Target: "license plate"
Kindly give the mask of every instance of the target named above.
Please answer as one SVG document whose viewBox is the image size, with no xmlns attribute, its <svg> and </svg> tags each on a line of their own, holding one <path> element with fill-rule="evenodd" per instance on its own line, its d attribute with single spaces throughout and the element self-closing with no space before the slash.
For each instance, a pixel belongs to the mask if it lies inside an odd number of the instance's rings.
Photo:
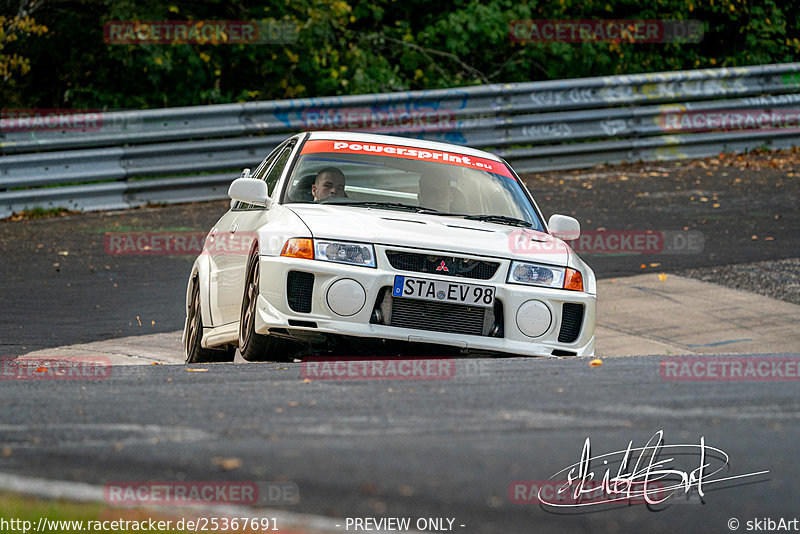
<svg viewBox="0 0 800 534">
<path fill-rule="evenodd" d="M 466 283 L 424 279 L 396 275 L 392 293 L 394 297 L 403 297 L 476 306 L 492 307 L 494 303 L 495 291 L 494 286 L 486 286 Z"/>
</svg>

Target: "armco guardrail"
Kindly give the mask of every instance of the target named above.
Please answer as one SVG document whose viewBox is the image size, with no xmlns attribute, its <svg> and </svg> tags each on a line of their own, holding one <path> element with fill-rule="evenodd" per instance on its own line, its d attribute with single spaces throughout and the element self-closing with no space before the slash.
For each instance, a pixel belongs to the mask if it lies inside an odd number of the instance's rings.
<svg viewBox="0 0 800 534">
<path fill-rule="evenodd" d="M 16 117 L 12 109 L 0 123 L 0 218 L 25 208 L 62 206 L 77 209 L 114 209 L 156 202 L 179 202 L 223 198 L 229 183 L 242 167 L 253 167 L 288 134 L 303 130 L 349 130 L 396 134 L 485 148 L 505 157 L 521 172 L 587 167 L 602 163 L 645 160 L 649 161 L 702 157 L 722 152 L 741 152 L 760 147 L 781 148 L 800 145 L 800 63 L 481 86 L 440 90 L 259 102 L 140 111 L 94 112 L 62 117 L 50 125 Z"/>
</svg>

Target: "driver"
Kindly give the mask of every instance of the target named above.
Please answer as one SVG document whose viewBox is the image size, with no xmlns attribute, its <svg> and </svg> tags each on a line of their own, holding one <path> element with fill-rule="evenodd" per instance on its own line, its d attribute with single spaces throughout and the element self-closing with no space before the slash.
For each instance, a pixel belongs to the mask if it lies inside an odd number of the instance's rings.
<svg viewBox="0 0 800 534">
<path fill-rule="evenodd" d="M 311 188 L 312 195 L 315 202 L 334 197 L 345 197 L 345 175 L 341 170 L 335 167 L 327 167 L 318 172 L 314 183 Z"/>
</svg>

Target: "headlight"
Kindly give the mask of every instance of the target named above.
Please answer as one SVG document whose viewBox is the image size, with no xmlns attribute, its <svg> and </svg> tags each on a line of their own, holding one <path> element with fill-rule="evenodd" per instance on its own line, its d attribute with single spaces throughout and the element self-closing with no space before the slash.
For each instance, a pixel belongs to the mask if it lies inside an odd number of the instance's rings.
<svg viewBox="0 0 800 534">
<path fill-rule="evenodd" d="M 521 284 L 582 291 L 583 289 L 582 278 L 580 272 L 574 269 L 559 267 L 552 267 L 543 265 L 513 261 L 512 262 L 508 278 L 508 282 Z"/>
<path fill-rule="evenodd" d="M 320 260 L 372 267 L 376 266 L 373 246 L 369 244 L 314 240 L 315 259 Z"/>
</svg>

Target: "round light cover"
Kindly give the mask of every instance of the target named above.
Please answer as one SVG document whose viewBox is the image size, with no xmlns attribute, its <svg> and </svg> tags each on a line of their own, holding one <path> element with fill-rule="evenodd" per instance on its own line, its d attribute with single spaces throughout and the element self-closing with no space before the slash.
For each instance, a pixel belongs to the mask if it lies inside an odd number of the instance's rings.
<svg viewBox="0 0 800 534">
<path fill-rule="evenodd" d="M 363 307 L 366 302 L 366 293 L 363 287 L 357 281 L 350 279 L 341 279 L 333 283 L 327 290 L 327 303 L 331 310 L 338 315 L 343 316 L 351 316 L 359 312 Z"/>
<path fill-rule="evenodd" d="M 548 331 L 552 321 L 552 315 L 547 305 L 540 301 L 536 300 L 529 300 L 520 306 L 517 312 L 516 317 L 517 326 L 524 335 L 531 337 L 539 337 Z"/>
</svg>

